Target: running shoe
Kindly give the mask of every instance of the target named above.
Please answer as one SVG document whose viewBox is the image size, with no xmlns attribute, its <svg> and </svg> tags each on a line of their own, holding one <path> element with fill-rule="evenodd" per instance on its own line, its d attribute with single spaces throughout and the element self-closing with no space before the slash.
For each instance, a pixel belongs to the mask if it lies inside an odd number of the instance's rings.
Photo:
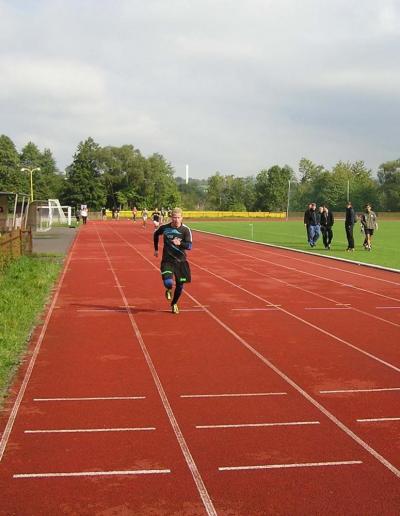
<svg viewBox="0 0 400 516">
<path fill-rule="evenodd" d="M 179 313 L 178 305 L 177 304 L 173 304 L 172 306 L 171 304 L 171 309 L 172 313 L 176 314 L 180 314 Z"/>
<path fill-rule="evenodd" d="M 165 294 L 166 299 L 170 301 L 172 298 L 172 290 L 170 289 L 166 289 Z"/>
</svg>

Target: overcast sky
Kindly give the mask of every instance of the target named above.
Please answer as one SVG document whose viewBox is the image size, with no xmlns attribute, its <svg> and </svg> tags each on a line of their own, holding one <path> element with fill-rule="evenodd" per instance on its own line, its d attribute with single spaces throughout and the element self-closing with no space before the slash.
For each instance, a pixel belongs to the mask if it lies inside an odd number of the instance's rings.
<svg viewBox="0 0 400 516">
<path fill-rule="evenodd" d="M 400 0 L 60 0 L 0 0 L 0 133 L 9 136 L 20 150 L 30 140 L 42 149 L 50 148 L 61 171 L 70 164 L 78 143 L 90 136 L 102 146 L 132 144 L 146 156 L 159 151 L 173 166 L 178 176 L 185 176 L 185 163 L 189 164 L 191 177 L 206 178 L 217 171 L 238 176 L 252 175 L 275 164 L 292 166 L 297 172 L 299 160 L 304 157 L 330 168 L 339 160 L 350 161 L 363 160 L 374 172 L 381 162 L 400 158 Z"/>
</svg>

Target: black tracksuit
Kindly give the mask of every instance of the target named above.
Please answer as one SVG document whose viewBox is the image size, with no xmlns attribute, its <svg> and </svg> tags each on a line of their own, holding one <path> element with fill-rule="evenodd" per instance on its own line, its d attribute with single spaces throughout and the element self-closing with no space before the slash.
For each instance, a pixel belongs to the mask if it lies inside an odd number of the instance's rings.
<svg viewBox="0 0 400 516">
<path fill-rule="evenodd" d="M 356 221 L 356 218 L 354 209 L 351 206 L 346 208 L 345 221 L 345 227 L 346 235 L 348 243 L 348 248 L 346 249 L 354 249 L 354 243 L 353 228 Z"/>
<path fill-rule="evenodd" d="M 333 234 L 332 227 L 334 223 L 334 219 L 332 211 L 325 212 L 320 213 L 320 220 L 321 230 L 323 237 L 323 242 L 326 249 L 331 243 L 333 238 Z"/>
</svg>

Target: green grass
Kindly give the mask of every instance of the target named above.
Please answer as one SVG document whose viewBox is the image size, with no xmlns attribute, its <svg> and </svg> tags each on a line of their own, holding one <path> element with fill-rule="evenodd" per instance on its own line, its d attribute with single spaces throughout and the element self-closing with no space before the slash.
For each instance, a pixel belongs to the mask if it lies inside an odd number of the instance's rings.
<svg viewBox="0 0 400 516">
<path fill-rule="evenodd" d="M 322 241 L 322 236 L 318 241 L 316 248 L 311 249 L 306 240 L 306 231 L 302 221 L 248 221 L 191 221 L 189 224 L 192 229 L 198 229 L 224 235 L 237 237 L 252 240 L 252 233 L 254 241 L 284 246 L 326 256 L 331 256 L 398 269 L 400 269 L 400 221 L 380 221 L 379 228 L 373 236 L 373 248 L 371 252 L 365 251 L 362 246 L 364 237 L 361 233 L 359 224 L 354 225 L 355 249 L 354 253 L 346 253 L 347 243 L 344 226 L 344 221 L 337 221 L 333 227 L 334 236 L 330 252 L 325 250 Z"/>
<path fill-rule="evenodd" d="M 25 256 L 13 262 L 0 277 L 0 404 L 5 396 L 8 386 L 15 371 L 20 362 L 26 348 L 29 337 L 34 327 L 39 321 L 39 317 L 49 297 L 50 291 L 59 274 L 62 264 L 62 257 L 58 256 L 34 255 L 29 257 Z"/>
</svg>

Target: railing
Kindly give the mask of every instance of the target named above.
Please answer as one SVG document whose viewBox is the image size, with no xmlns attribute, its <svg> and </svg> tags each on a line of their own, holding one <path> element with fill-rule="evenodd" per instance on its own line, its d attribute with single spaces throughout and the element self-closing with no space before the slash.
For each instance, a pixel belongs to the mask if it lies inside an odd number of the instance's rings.
<svg viewBox="0 0 400 516">
<path fill-rule="evenodd" d="M 26 230 L 17 229 L 0 234 L 0 272 L 2 272 L 8 265 L 11 261 L 21 256 L 32 252 L 32 233 L 30 228 Z"/>
</svg>

